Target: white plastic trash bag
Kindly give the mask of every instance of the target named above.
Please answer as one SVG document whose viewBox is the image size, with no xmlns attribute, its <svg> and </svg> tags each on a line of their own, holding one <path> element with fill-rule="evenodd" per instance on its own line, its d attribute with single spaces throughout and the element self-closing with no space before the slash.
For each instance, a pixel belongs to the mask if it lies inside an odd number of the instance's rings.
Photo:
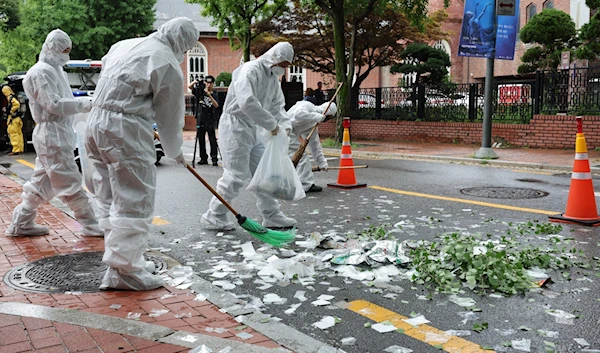
<svg viewBox="0 0 600 353">
<path fill-rule="evenodd" d="M 278 199 L 284 200 L 295 201 L 305 197 L 305 193 L 303 189 L 302 184 L 290 158 L 287 153 L 289 146 L 289 138 L 285 131 L 281 131 L 275 136 L 271 136 L 247 190 L 266 194 Z"/>
</svg>

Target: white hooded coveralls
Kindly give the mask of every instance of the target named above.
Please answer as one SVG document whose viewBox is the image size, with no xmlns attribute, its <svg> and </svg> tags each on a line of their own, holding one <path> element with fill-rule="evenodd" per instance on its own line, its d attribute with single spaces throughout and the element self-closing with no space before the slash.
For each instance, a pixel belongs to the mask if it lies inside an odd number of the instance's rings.
<svg viewBox="0 0 600 353">
<path fill-rule="evenodd" d="M 291 159 L 300 146 L 299 137 L 306 139 L 315 125 L 321 122 L 325 119 L 324 113 L 327 108 L 328 102 L 318 106 L 308 101 L 299 101 L 287 111 L 290 116 L 292 124 L 292 132 L 290 136 L 289 154 Z M 312 171 L 312 166 L 308 154 L 304 153 L 298 164 L 296 170 L 304 188 L 306 192 L 314 183 L 314 175 Z M 322 169 L 328 168 L 328 163 L 323 153 L 317 128 L 309 141 L 307 147 L 318 166 Z M 327 115 L 335 115 L 338 110 L 334 102 L 328 108 Z"/>
<path fill-rule="evenodd" d="M 154 138 L 152 125 L 156 120 L 163 148 L 167 156 L 173 158 L 181 156 L 182 136 L 185 108 L 183 74 L 180 67 L 185 52 L 193 48 L 199 37 L 199 31 L 189 18 L 176 18 L 164 24 L 154 33 L 144 38 L 128 39 L 114 44 L 102 60 L 102 69 L 96 90 L 86 132 L 86 145 L 90 160 L 95 167 L 94 184 L 99 211 L 100 227 L 106 231 L 104 261 L 109 267 L 100 287 L 139 290 L 153 289 L 162 285 L 162 280 L 144 269 L 146 265 L 143 254 L 147 246 L 148 232 L 154 207 L 156 178 Z"/>
<path fill-rule="evenodd" d="M 272 67 L 283 62 L 292 62 L 294 54 L 292 45 L 286 42 L 279 42 L 256 60 L 248 62 L 234 70 L 219 125 L 219 137 L 224 173 L 217 183 L 217 191 L 228 203 L 238 196 L 241 188 L 249 183 L 263 154 L 265 147 L 259 137 L 259 132 L 264 130 L 271 131 L 278 126 L 282 129 L 291 129 L 290 119 L 285 109 L 285 101 L 279 80 L 279 76 Z M 287 217 L 281 212 L 279 202 L 270 196 L 256 193 L 257 206 L 263 217 L 263 226 L 286 227 L 295 226 L 295 220 Z M 203 217 L 219 228 L 225 229 L 234 226 L 227 219 L 228 209 L 214 196 Z"/>
<path fill-rule="evenodd" d="M 74 212 L 76 220 L 83 226 L 83 235 L 102 235 L 97 223 L 93 209 L 86 194 L 82 189 L 82 177 L 74 160 L 75 140 L 76 139 L 73 127 L 73 114 L 89 112 L 91 106 L 89 102 L 75 99 L 69 86 L 67 76 L 62 67 L 69 59 L 69 55 L 62 52 L 72 47 L 71 40 L 65 32 L 57 29 L 49 33 L 41 49 L 39 60 L 27 73 L 23 81 L 24 90 L 29 99 L 29 105 L 33 119 L 36 123 L 32 139 L 37 155 L 34 171 L 29 182 L 24 185 L 22 194 L 23 202 L 14 209 L 12 223 L 5 233 L 15 235 L 36 235 L 49 233 L 47 228 L 34 225 L 34 221 L 38 207 L 42 202 L 46 202 L 57 196 Z"/>
</svg>

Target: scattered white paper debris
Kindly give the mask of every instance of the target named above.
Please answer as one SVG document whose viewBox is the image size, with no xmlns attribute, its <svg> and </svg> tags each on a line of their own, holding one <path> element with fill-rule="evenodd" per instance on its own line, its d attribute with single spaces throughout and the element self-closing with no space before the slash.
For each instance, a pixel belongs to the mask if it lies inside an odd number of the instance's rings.
<svg viewBox="0 0 600 353">
<path fill-rule="evenodd" d="M 218 328 L 210 327 L 206 327 L 205 330 L 207 332 L 213 332 L 220 333 L 224 333 L 228 331 L 226 328 L 216 327 Z"/>
<path fill-rule="evenodd" d="M 221 279 L 229 275 L 229 273 L 228 272 L 218 271 L 216 272 L 214 272 L 209 276 Z"/>
<path fill-rule="evenodd" d="M 296 309 L 300 306 L 301 306 L 302 303 L 298 303 L 296 304 L 292 304 L 289 309 L 288 309 L 283 312 L 288 315 L 295 313 Z"/>
<path fill-rule="evenodd" d="M 169 294 L 166 294 L 160 297 L 160 299 L 166 299 L 178 296 L 175 294 L 167 293 Z"/>
<path fill-rule="evenodd" d="M 176 287 L 178 289 L 183 290 L 187 289 L 193 285 L 195 283 L 191 282 L 187 282 L 189 283 L 182 284 Z"/>
<path fill-rule="evenodd" d="M 120 304 L 113 304 L 109 306 L 109 308 L 117 310 L 118 309 L 123 305 Z"/>
<path fill-rule="evenodd" d="M 294 295 L 294 297 L 302 302 L 306 301 L 308 299 L 305 296 L 306 291 L 297 291 Z"/>
<path fill-rule="evenodd" d="M 476 305 L 476 301 L 471 298 L 465 297 L 459 297 L 456 295 L 451 295 L 449 298 L 450 301 L 462 307 L 471 307 Z"/>
<path fill-rule="evenodd" d="M 513 349 L 528 352 L 530 352 L 531 344 L 531 340 L 527 339 L 523 339 L 519 340 L 514 340 L 511 342 L 511 346 Z"/>
<path fill-rule="evenodd" d="M 574 325 L 574 319 L 576 316 L 570 313 L 560 310 L 552 309 L 548 309 L 550 310 L 546 310 L 546 313 L 555 317 L 555 319 L 556 323 L 568 325 Z"/>
<path fill-rule="evenodd" d="M 440 334 L 432 332 L 426 332 L 425 335 L 425 342 L 429 343 L 433 345 L 437 345 L 447 343 L 452 337 L 452 336 L 445 333 Z"/>
<path fill-rule="evenodd" d="M 266 304 L 283 304 L 288 300 L 285 298 L 283 298 L 278 295 L 274 293 L 268 293 L 270 294 L 266 294 L 263 298 L 263 302 Z"/>
<path fill-rule="evenodd" d="M 538 335 L 543 336 L 541 337 L 558 338 L 559 336 L 559 332 L 555 331 L 551 331 L 543 330 L 539 329 L 541 330 L 537 330 Z"/>
<path fill-rule="evenodd" d="M 352 337 L 347 337 L 342 339 L 341 340 L 341 344 L 346 346 L 350 345 L 354 345 L 356 342 L 356 338 Z"/>
<path fill-rule="evenodd" d="M 384 352 L 391 353 L 412 353 L 413 351 L 413 350 L 408 348 L 395 345 L 394 345 L 385 349 Z"/>
<path fill-rule="evenodd" d="M 376 323 L 378 324 L 371 325 L 371 328 L 375 330 L 380 333 L 386 333 L 394 331 L 398 330 L 397 329 L 394 325 L 381 323 Z"/>
<path fill-rule="evenodd" d="M 235 288 L 236 286 L 232 283 L 229 281 L 213 281 L 212 284 L 216 286 L 222 287 L 225 290 L 230 290 Z"/>
<path fill-rule="evenodd" d="M 255 336 L 253 335 L 245 332 L 241 332 L 237 334 L 235 335 L 243 340 L 246 340 L 251 338 Z"/>
<path fill-rule="evenodd" d="M 579 345 L 582 347 L 588 347 L 590 344 L 583 338 L 574 338 L 574 339 L 577 343 Z"/>
<path fill-rule="evenodd" d="M 204 345 L 202 345 L 197 347 L 192 350 L 189 351 L 189 353 L 211 353 L 213 352 L 212 349 L 211 349 Z"/>
<path fill-rule="evenodd" d="M 141 317 L 141 313 L 139 313 L 129 312 L 126 317 L 128 319 L 139 319 Z"/>
<path fill-rule="evenodd" d="M 329 305 L 332 303 L 326 300 L 317 300 L 310 303 L 315 306 L 322 306 Z"/>
<path fill-rule="evenodd" d="M 197 294 L 195 298 L 194 297 L 194 301 L 204 301 L 208 298 L 202 294 Z"/>
<path fill-rule="evenodd" d="M 403 319 L 402 321 L 406 322 L 411 325 L 416 326 L 423 324 L 430 323 L 430 321 L 426 319 L 423 315 L 418 315 L 418 316 L 408 319 Z"/>
<path fill-rule="evenodd" d="M 314 326 L 318 328 L 323 330 L 334 326 L 336 322 L 335 318 L 331 316 L 326 316 L 318 322 L 311 324 Z"/>
<path fill-rule="evenodd" d="M 453 336 L 461 337 L 462 336 L 469 336 L 471 335 L 471 331 L 467 330 L 448 330 L 444 332 L 447 334 Z"/>
<path fill-rule="evenodd" d="M 181 338 L 179 338 L 183 341 L 189 342 L 193 343 L 193 342 L 197 341 L 197 338 L 192 335 L 187 335 L 185 336 Z"/>
<path fill-rule="evenodd" d="M 163 309 L 154 309 L 154 308 L 150 311 L 152 312 L 148 315 L 151 317 L 159 317 L 169 312 L 169 310 Z"/>
<path fill-rule="evenodd" d="M 188 313 L 183 313 L 175 314 L 174 317 L 177 318 L 182 318 L 187 317 L 185 318 L 190 318 L 192 317 L 192 313 L 190 312 L 186 312 Z"/>
</svg>

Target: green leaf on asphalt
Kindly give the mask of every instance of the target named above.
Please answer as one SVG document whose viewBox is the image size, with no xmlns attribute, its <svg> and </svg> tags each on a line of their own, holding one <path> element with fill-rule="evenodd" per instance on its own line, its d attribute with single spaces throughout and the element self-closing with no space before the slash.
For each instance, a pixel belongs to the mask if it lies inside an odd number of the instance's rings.
<svg viewBox="0 0 600 353">
<path fill-rule="evenodd" d="M 442 350 L 443 348 L 444 347 L 440 344 L 436 345 L 433 345 L 433 347 L 439 350 Z"/>
<path fill-rule="evenodd" d="M 488 324 L 489 323 L 485 322 L 480 324 L 478 323 L 474 323 L 473 326 L 473 330 L 479 333 L 488 328 Z"/>
</svg>

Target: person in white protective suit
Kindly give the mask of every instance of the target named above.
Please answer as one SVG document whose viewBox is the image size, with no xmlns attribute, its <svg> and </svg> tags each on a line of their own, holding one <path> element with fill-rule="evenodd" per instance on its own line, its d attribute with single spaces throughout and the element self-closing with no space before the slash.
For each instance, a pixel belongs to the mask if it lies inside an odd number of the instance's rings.
<svg viewBox="0 0 600 353">
<path fill-rule="evenodd" d="M 143 253 L 147 247 L 149 227 L 154 208 L 156 179 L 154 136 L 152 124 L 156 122 L 165 154 L 185 166 L 186 162 L 181 151 L 185 109 L 184 94 L 184 78 L 180 65 L 183 61 L 185 52 L 193 48 L 199 37 L 199 31 L 190 18 L 174 18 L 164 24 L 154 33 L 146 37 L 124 40 L 114 44 L 102 60 L 102 69 L 95 93 L 86 133 L 86 145 L 89 157 L 95 168 L 94 185 L 99 211 L 99 224 L 106 234 L 103 261 L 109 266 L 102 280 L 101 289 L 149 290 L 163 286 L 162 278 L 154 274 L 154 263 L 144 260 Z"/>
<path fill-rule="evenodd" d="M 270 131 L 274 136 L 281 129 L 291 132 L 290 118 L 285 110 L 284 96 L 278 78 L 285 73 L 285 68 L 291 64 L 294 54 L 293 46 L 286 42 L 279 42 L 256 60 L 245 63 L 233 71 L 230 85 L 219 124 L 219 137 L 224 173 L 217 183 L 217 191 L 227 202 L 231 202 L 239 193 L 241 188 L 249 183 L 263 154 L 265 147 L 258 134 L 265 130 Z M 287 216 L 281 211 L 279 202 L 272 197 L 261 193 L 256 193 L 258 208 L 263 218 L 262 223 L 264 227 L 279 228 L 290 228 L 296 226 L 296 220 Z M 207 211 L 201 217 L 201 224 L 207 229 L 231 230 L 235 228 L 234 223 L 228 219 L 228 209 L 214 196 Z"/>
<path fill-rule="evenodd" d="M 42 47 L 38 62 L 27 73 L 23 81 L 24 90 L 29 99 L 29 107 L 36 125 L 34 129 L 32 139 L 37 155 L 34 171 L 29 182 L 23 186 L 22 201 L 14 210 L 11 224 L 4 233 L 11 236 L 28 235 L 43 235 L 49 232 L 47 227 L 36 225 L 34 221 L 40 204 L 49 201 L 56 195 L 73 211 L 76 219 L 83 227 L 82 236 L 103 236 L 86 193 L 82 189 L 82 178 L 74 159 L 75 142 L 76 138 L 73 127 L 73 114 L 88 112 L 92 106 L 90 102 L 75 99 L 68 83 L 67 76 L 62 67 L 69 59 L 72 43 L 68 35 L 59 28 L 49 33 Z"/>
<path fill-rule="evenodd" d="M 334 116 L 337 112 L 337 108 L 335 103 L 331 103 L 328 109 L 329 102 L 317 106 L 308 101 L 299 101 L 288 110 L 292 123 L 292 132 L 290 136 L 289 154 L 291 159 L 300 146 L 299 137 L 306 139 L 315 125 L 325 120 L 326 116 Z M 310 159 L 307 153 L 304 153 L 298 164 L 296 169 L 303 186 L 304 192 L 321 192 L 323 188 L 314 184 L 314 176 Z M 328 163 L 323 153 L 317 128 L 308 143 L 307 148 L 320 169 L 326 171 L 328 168 Z"/>
</svg>

